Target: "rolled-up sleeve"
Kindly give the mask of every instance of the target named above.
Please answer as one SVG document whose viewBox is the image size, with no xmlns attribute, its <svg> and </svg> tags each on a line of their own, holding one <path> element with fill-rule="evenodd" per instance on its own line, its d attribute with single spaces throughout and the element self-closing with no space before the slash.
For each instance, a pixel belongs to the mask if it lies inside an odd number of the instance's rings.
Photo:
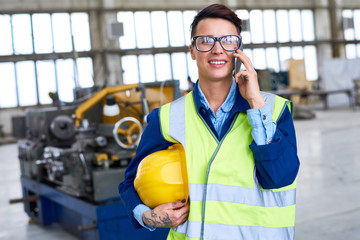
<svg viewBox="0 0 360 240">
<path fill-rule="evenodd" d="M 247 112 L 249 122 L 252 128 L 251 134 L 254 140 L 257 145 L 264 145 L 272 142 L 273 136 L 276 130 L 276 124 L 273 120 L 272 117 L 272 113 L 269 107 L 265 106 L 259 109 L 248 109 Z"/>
<path fill-rule="evenodd" d="M 276 130 L 271 142 L 265 145 L 258 145 L 254 140 L 250 146 L 255 159 L 256 173 L 259 182 L 264 189 L 271 189 L 283 187 L 293 183 L 297 175 L 300 164 L 297 154 L 296 138 L 294 125 L 290 111 L 286 108 L 277 123 Z"/>
</svg>

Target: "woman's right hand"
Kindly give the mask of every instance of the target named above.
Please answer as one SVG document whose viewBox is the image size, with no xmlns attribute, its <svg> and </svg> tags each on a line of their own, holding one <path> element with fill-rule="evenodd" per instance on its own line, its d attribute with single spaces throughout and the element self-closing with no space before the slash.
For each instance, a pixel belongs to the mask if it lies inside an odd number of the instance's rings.
<svg viewBox="0 0 360 240">
<path fill-rule="evenodd" d="M 169 228 L 173 228 L 178 226 L 184 223 L 188 219 L 189 211 L 189 203 L 185 205 L 186 201 L 182 200 L 177 202 L 172 203 L 168 203 L 162 204 L 149 211 L 143 212 L 142 219 L 145 224 L 151 227 Z"/>
</svg>

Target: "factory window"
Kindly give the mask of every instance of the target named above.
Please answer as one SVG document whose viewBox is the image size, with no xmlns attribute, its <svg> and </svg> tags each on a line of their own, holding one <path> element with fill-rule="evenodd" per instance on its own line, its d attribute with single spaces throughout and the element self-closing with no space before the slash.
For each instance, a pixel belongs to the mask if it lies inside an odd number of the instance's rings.
<svg viewBox="0 0 360 240">
<path fill-rule="evenodd" d="M 0 63 L 0 71 L 1 75 L 0 82 L 0 108 L 12 107 L 16 107 L 17 105 L 17 95 L 18 97 L 17 90 L 15 76 L 15 68 L 14 63 Z"/>
<path fill-rule="evenodd" d="M 146 54 L 148 55 L 140 55 L 138 59 L 139 63 L 139 69 L 141 82 L 150 82 L 155 81 L 155 76 L 154 59 L 153 55 L 152 55 Z"/>
<path fill-rule="evenodd" d="M 163 54 L 155 54 L 155 65 L 156 79 L 160 81 L 171 79 L 172 74 L 171 67 L 170 55 L 166 53 L 161 53 Z"/>
<path fill-rule="evenodd" d="M 0 82 L 1 86 L 7 87 L 0 87 L 0 108 L 23 106 L 30 106 L 40 104 L 49 104 L 53 101 L 49 96 L 49 92 L 57 92 L 61 102 L 69 102 L 73 101 L 73 87 L 88 87 L 93 86 L 93 74 L 92 59 L 89 57 L 78 57 L 77 52 L 86 52 L 91 50 L 89 21 L 87 13 L 39 13 L 27 14 L 23 14 L 4 14 L 0 15 L 0 31 L 2 34 L 0 41 L 0 56 L 5 56 L 7 60 L 0 59 L 0 71 L 2 75 Z M 63 57 L 65 53 L 69 57 Z"/>
<path fill-rule="evenodd" d="M 170 42 L 170 46 L 176 47 L 179 46 L 185 46 L 184 28 L 183 21 L 183 16 L 182 12 L 178 11 L 169 11 L 168 14 L 168 22 L 169 30 Z"/>
<path fill-rule="evenodd" d="M 347 41 L 356 41 L 360 40 L 360 9 L 356 9 L 358 10 L 343 10 L 342 13 L 343 24 L 344 34 L 344 39 Z M 345 44 L 345 48 L 346 56 L 349 59 L 360 58 L 360 44 L 358 43 L 348 43 L 350 44 Z"/>
<path fill-rule="evenodd" d="M 186 46 L 189 46 L 191 43 L 191 37 L 190 26 L 193 21 L 193 20 L 197 13 L 196 11 L 184 11 L 183 14 L 184 27 L 185 31 L 185 36 Z"/>
<path fill-rule="evenodd" d="M 37 101 L 37 93 L 35 75 L 35 66 L 33 61 L 22 61 L 16 63 L 16 71 L 17 83 L 19 98 L 19 105 L 22 106 L 27 106 L 36 105 Z"/>
<path fill-rule="evenodd" d="M 190 25 L 197 11 L 169 11 L 133 12 L 125 11 L 117 13 L 117 20 L 124 23 L 124 35 L 119 38 L 120 49 L 168 48 L 168 53 L 155 53 L 151 55 L 142 55 L 122 56 L 123 77 L 124 83 L 143 82 L 152 80 L 159 81 L 170 79 L 180 79 L 180 88 L 187 89 L 186 79 L 189 75 L 194 82 L 197 78 L 197 68 L 189 53 L 186 54 L 173 48 L 187 47 L 191 43 L 190 32 Z M 306 75 L 308 80 L 318 80 L 316 48 L 315 44 L 308 46 L 300 43 L 315 40 L 313 11 L 305 9 L 301 10 L 296 9 L 288 10 L 255 10 L 236 10 L 237 15 L 244 21 L 242 35 L 246 53 L 250 57 L 256 69 L 271 69 L 277 72 L 286 70 L 286 61 L 290 59 L 304 59 L 307 68 Z M 293 46 L 293 42 L 299 43 L 299 46 Z M 265 48 L 263 44 L 274 45 Z M 279 43 L 286 46 L 278 47 Z M 246 47 L 252 45 L 251 49 Z"/>
<path fill-rule="evenodd" d="M 174 79 L 180 79 L 183 81 L 180 81 L 180 88 L 182 89 L 186 89 L 188 85 L 186 81 L 188 75 L 187 72 L 187 64 L 186 53 L 180 53 L 175 53 L 171 54 L 172 63 L 172 67 L 173 75 Z"/>
<path fill-rule="evenodd" d="M 188 52 L 187 55 L 187 66 L 189 70 L 189 76 L 193 81 L 197 80 L 198 74 L 198 69 L 196 63 L 192 58 L 190 52 Z"/>
<path fill-rule="evenodd" d="M 146 11 L 133 12 L 126 11 L 117 13 L 117 21 L 124 23 L 124 35 L 119 38 L 120 46 L 121 49 L 152 48 L 152 47 L 157 48 L 172 46 L 170 47 L 182 47 L 190 44 L 190 31 L 189 27 L 196 13 L 195 11 L 167 11 L 169 12 L 162 11 L 144 12 Z"/>
<path fill-rule="evenodd" d="M 290 37 L 291 41 L 296 42 L 302 41 L 303 39 L 302 32 L 301 15 L 300 10 L 290 10 L 289 13 L 289 17 L 290 33 Z"/>
<path fill-rule="evenodd" d="M 117 13 L 117 21 L 124 23 L 124 35 L 119 38 L 119 45 L 121 49 L 165 48 L 174 47 L 184 47 L 190 45 L 190 25 L 197 11 L 171 11 L 133 12 L 125 11 Z M 143 55 L 126 55 L 121 58 L 123 74 L 123 80 L 124 84 L 140 82 L 161 81 L 173 79 L 180 79 L 180 86 L 183 90 L 187 88 L 186 76 L 190 76 L 195 81 L 197 77 L 197 71 L 193 64 L 191 58 L 186 52 L 174 52 L 149 54 Z"/>
<path fill-rule="evenodd" d="M 33 21 L 34 47 L 35 53 L 49 53 L 53 52 L 52 30 L 51 21 L 51 15 L 49 14 L 34 14 L 32 20 Z"/>
<path fill-rule="evenodd" d="M 94 77 L 93 68 L 92 58 L 88 57 L 86 58 L 77 58 L 76 60 L 76 64 L 73 66 L 77 69 L 74 70 L 77 72 L 78 86 L 78 87 L 82 88 L 86 88 L 91 87 L 94 85 L 94 80 L 93 82 Z"/>
<path fill-rule="evenodd" d="M 301 13 L 302 32 L 303 36 L 303 41 L 314 41 L 315 39 L 314 20 L 313 12 L 310 10 L 302 10 Z"/>
<path fill-rule="evenodd" d="M 124 34 L 123 36 L 119 38 L 119 44 L 121 49 L 132 49 L 136 48 L 136 40 L 134 22 L 134 16 L 133 12 L 132 12 L 126 11 L 128 12 L 121 12 L 117 14 L 117 19 L 118 21 L 123 23 L 124 29 L 123 27 Z"/>
<path fill-rule="evenodd" d="M 56 92 L 57 87 L 56 84 L 56 79 L 55 74 L 56 76 L 54 61 L 52 60 L 46 60 L 42 61 L 37 61 L 36 64 L 37 72 L 37 76 L 39 92 L 39 100 L 40 104 L 51 104 L 51 100 L 48 93 L 51 92 Z"/>
<path fill-rule="evenodd" d="M 275 43 L 277 39 L 276 38 L 276 24 L 275 11 L 271 10 L 266 10 L 264 11 L 263 12 L 264 31 L 264 38 L 266 43 Z"/>
<path fill-rule="evenodd" d="M 74 89 L 75 88 L 75 84 L 74 79 L 75 78 L 74 71 L 74 63 L 73 59 L 57 59 L 56 62 L 57 76 L 56 74 L 57 79 L 61 79 L 61 81 L 58 81 L 58 93 L 59 97 L 62 101 L 69 102 L 73 101 L 73 92 L 68 90 L 70 89 Z"/>
<path fill-rule="evenodd" d="M 91 50 L 90 32 L 89 21 L 88 15 L 84 13 L 72 13 L 70 18 L 71 22 L 72 37 L 73 37 L 75 51 L 87 51 Z"/>
<path fill-rule="evenodd" d="M 11 22 L 10 15 L 0 15 L 0 31 L 2 34 L 1 33 L 0 44 L 0 56 L 3 55 L 12 55 L 13 53 L 12 41 Z"/>
<path fill-rule="evenodd" d="M 54 42 L 54 48 L 55 52 L 71 52 L 73 49 L 72 45 L 71 32 L 70 21 L 69 14 L 65 13 L 54 13 L 52 17 L 52 21 L 54 29 L 53 28 Z"/>
<path fill-rule="evenodd" d="M 252 10 L 251 12 L 250 10 L 249 17 L 250 28 L 251 42 L 254 43 L 263 43 L 264 41 L 264 37 L 262 11 L 258 10 Z"/>
<path fill-rule="evenodd" d="M 301 10 L 294 9 L 290 10 L 255 10 L 250 11 L 244 10 L 239 10 L 236 12 L 243 21 L 243 30 L 242 35 L 246 54 L 250 57 L 256 69 L 273 69 L 275 72 L 288 70 L 286 62 L 291 58 L 296 59 L 304 59 L 306 68 L 306 76 L 308 80 L 318 80 L 316 45 L 302 46 L 301 42 L 315 41 L 314 22 L 313 11 L 305 9 Z M 280 47 L 274 46 L 263 48 L 260 46 L 263 44 L 287 45 L 294 42 L 299 43 L 299 46 L 288 46 Z M 257 48 L 249 49 L 245 48 L 247 44 L 255 45 Z"/>
<path fill-rule="evenodd" d="M 29 54 L 33 53 L 33 44 L 32 40 L 31 23 L 31 19 L 29 14 L 17 14 L 12 16 L 12 28 L 13 38 L 14 54 Z"/>
<path fill-rule="evenodd" d="M 304 56 L 305 62 L 306 76 L 308 80 L 314 80 L 318 79 L 318 73 L 317 69 L 318 67 L 316 55 L 316 47 L 311 45 L 309 46 L 305 46 L 304 49 Z"/>
<path fill-rule="evenodd" d="M 137 56 L 133 55 L 126 55 L 121 58 L 121 61 L 123 73 L 123 83 L 126 84 L 138 83 L 139 76 L 138 65 Z"/>
<path fill-rule="evenodd" d="M 276 10 L 277 25 L 278 29 L 277 30 L 277 36 L 278 42 L 282 43 L 291 41 L 290 40 L 290 39 L 289 28 L 290 30 L 289 24 L 289 20 L 288 11 L 286 10 L 278 10 L 277 12 Z"/>
<path fill-rule="evenodd" d="M 170 46 L 169 45 L 167 21 L 167 17 L 165 12 L 161 11 L 155 11 L 151 13 L 151 23 L 152 23 L 151 27 L 153 31 L 153 43 L 155 48 L 164 47 Z"/>
<path fill-rule="evenodd" d="M 152 33 L 151 29 L 150 13 L 148 12 L 135 12 L 134 16 L 135 22 L 135 31 L 137 43 L 137 47 L 140 48 L 149 48 L 153 47 Z"/>
</svg>

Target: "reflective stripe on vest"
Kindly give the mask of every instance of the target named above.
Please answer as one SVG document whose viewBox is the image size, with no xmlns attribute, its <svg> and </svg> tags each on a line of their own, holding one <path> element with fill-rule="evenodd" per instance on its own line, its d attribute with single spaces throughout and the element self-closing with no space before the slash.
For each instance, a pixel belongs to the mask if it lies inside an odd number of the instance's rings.
<svg viewBox="0 0 360 240">
<path fill-rule="evenodd" d="M 161 127 L 164 138 L 172 142 L 179 142 L 187 149 L 186 153 L 189 176 L 190 198 L 191 204 L 189 217 L 187 222 L 175 229 L 170 230 L 168 239 L 293 239 L 295 215 L 295 183 L 283 188 L 271 190 L 263 190 L 257 181 L 253 157 L 248 146 L 252 140 L 250 127 L 246 114 L 242 113 L 234 117 L 234 121 L 225 136 L 220 142 L 216 139 L 204 120 L 196 111 L 191 93 L 161 108 L 160 115 Z M 261 93 L 268 107 L 272 110 L 274 122 L 278 120 L 287 104 L 291 110 L 291 104 L 285 100 L 272 94 Z M 230 146 L 234 144 L 234 139 L 246 139 L 240 145 L 241 151 L 237 149 L 238 156 L 244 156 L 238 164 L 238 169 L 234 172 L 233 166 L 223 169 L 221 163 L 227 164 L 228 160 L 223 160 L 233 158 Z M 213 162 L 216 167 L 211 168 Z M 228 178 L 227 171 L 231 172 Z"/>
<path fill-rule="evenodd" d="M 170 105 L 170 113 L 169 130 L 170 136 L 172 136 L 176 138 L 176 140 L 182 144 L 186 151 L 186 138 L 185 134 L 181 134 L 185 131 L 183 131 L 185 124 L 185 97 L 181 97 L 175 101 Z"/>
<path fill-rule="evenodd" d="M 295 189 L 290 189 L 285 191 L 273 192 L 270 190 L 261 190 L 258 186 L 258 184 L 254 184 L 255 189 L 248 188 L 239 186 L 232 186 L 220 184 L 208 183 L 207 188 L 208 193 L 206 199 L 210 201 L 219 201 L 226 202 L 237 203 L 255 206 L 268 207 L 284 207 L 294 205 L 296 201 Z M 189 184 L 190 198 L 193 201 L 202 201 L 203 197 L 204 188 L 204 184 Z M 246 198 L 239 198 L 236 196 L 246 196 Z"/>
<path fill-rule="evenodd" d="M 249 240 L 266 239 L 273 240 L 294 239 L 294 227 L 284 227 L 275 229 L 270 227 L 254 226 L 244 226 L 234 225 L 218 224 L 208 223 L 205 224 L 204 239 L 217 239 L 226 240 L 231 239 L 242 240 Z M 193 222 L 187 221 L 186 223 L 176 228 L 176 232 L 174 232 L 172 237 L 175 239 L 201 239 L 200 236 L 201 222 Z"/>
</svg>

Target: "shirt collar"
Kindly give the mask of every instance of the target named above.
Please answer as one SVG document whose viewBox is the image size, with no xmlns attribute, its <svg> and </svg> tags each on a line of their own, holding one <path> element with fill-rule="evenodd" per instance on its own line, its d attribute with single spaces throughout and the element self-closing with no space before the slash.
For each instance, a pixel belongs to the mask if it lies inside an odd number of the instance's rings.
<svg viewBox="0 0 360 240">
<path fill-rule="evenodd" d="M 232 84 L 230 90 L 226 99 L 222 105 L 221 105 L 220 109 L 225 112 L 229 112 L 233 107 L 235 103 L 235 101 L 236 89 L 237 85 L 233 79 Z"/>
<path fill-rule="evenodd" d="M 231 110 L 231 111 L 235 113 L 238 112 L 246 112 L 250 107 L 248 103 L 241 95 L 237 86 L 233 78 L 233 81 L 228 95 L 225 101 L 222 105 L 223 107 L 224 105 L 223 111 L 227 112 Z M 197 81 L 194 88 L 193 93 L 195 105 L 198 112 L 203 108 L 204 109 L 208 110 L 210 107 L 204 95 L 201 90 L 199 85 L 199 81 Z M 223 104 L 226 102 L 232 102 L 232 104 Z"/>
</svg>

